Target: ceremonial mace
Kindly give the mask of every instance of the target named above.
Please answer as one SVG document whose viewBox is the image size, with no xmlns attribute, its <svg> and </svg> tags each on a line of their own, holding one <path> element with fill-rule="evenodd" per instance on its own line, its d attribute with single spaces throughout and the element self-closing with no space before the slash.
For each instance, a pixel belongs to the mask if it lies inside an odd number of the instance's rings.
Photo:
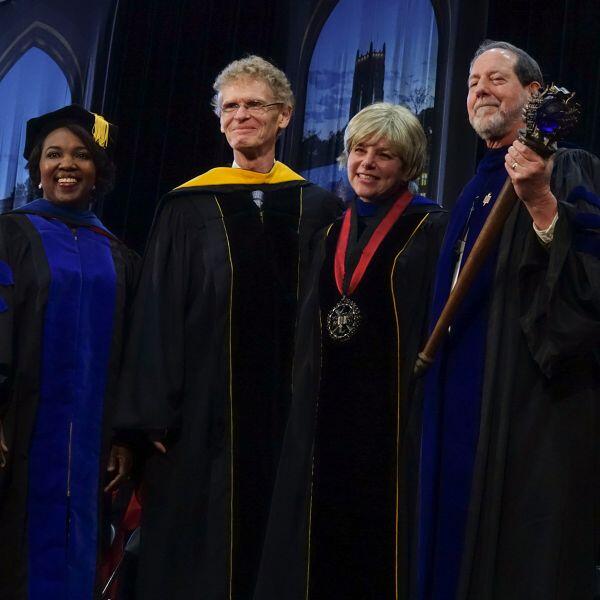
<svg viewBox="0 0 600 600">
<path fill-rule="evenodd" d="M 413 373 L 418 377 L 422 376 L 433 362 L 436 353 L 446 334 L 461 303 L 469 290 L 474 279 L 499 236 L 506 221 L 515 204 L 517 197 L 511 180 L 508 176 L 460 273 L 434 328 L 424 348 L 418 355 Z M 553 84 L 533 94 L 523 110 L 526 128 L 519 131 L 519 140 L 528 146 L 545 159 L 549 157 L 557 150 L 556 141 L 565 136 L 576 124 L 580 109 L 578 103 L 573 100 L 575 94 Z"/>
</svg>

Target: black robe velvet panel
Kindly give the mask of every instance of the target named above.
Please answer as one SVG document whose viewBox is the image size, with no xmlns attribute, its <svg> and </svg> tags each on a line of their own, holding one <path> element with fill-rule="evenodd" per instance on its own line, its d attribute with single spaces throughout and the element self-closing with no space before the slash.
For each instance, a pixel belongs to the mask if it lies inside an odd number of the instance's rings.
<svg viewBox="0 0 600 600">
<path fill-rule="evenodd" d="M 8 214 L 0 217 L 0 261 L 12 269 L 14 284 L 0 286 L 3 308 L 0 312 L 0 414 L 9 448 L 7 468 L 0 470 L 0 597 L 15 600 L 25 600 L 28 596 L 28 536 L 27 519 L 30 449 L 38 411 L 42 385 L 43 357 L 42 353 L 45 313 L 51 286 L 51 273 L 40 233 L 25 214 Z M 114 412 L 115 394 L 129 294 L 134 287 L 138 257 L 112 236 L 109 240 L 116 278 L 113 324 L 106 372 L 98 374 L 105 382 L 100 469 L 97 475 L 102 489 L 104 465 L 113 431 L 111 419 Z M 99 365 L 88 365 L 91 370 L 103 368 Z M 57 347 L 55 352 L 60 353 L 65 349 Z M 106 306 L 107 311 L 113 310 L 113 306 Z M 79 317 L 74 313 L 71 318 L 75 320 Z"/>
<path fill-rule="evenodd" d="M 517 206 L 506 224 L 501 239 L 488 327 L 480 433 L 476 458 L 458 597 L 476 600 L 522 600 L 534 598 L 578 600 L 597 596 L 600 558 L 600 372 L 600 205 L 597 197 L 577 185 L 600 194 L 600 161 L 583 151 L 560 151 L 556 159 L 551 186 L 559 201 L 559 217 L 551 247 L 543 249 L 532 229 L 530 216 L 522 206 Z"/>
<path fill-rule="evenodd" d="M 409 533 L 407 524 L 413 510 L 418 442 L 405 434 L 418 428 L 409 425 L 414 416 L 409 401 L 413 363 L 425 332 L 426 316 L 434 268 L 446 221 L 446 215 L 436 204 L 410 205 L 382 243 L 353 296 L 364 317 L 356 336 L 346 343 L 334 343 L 324 330 L 327 313 L 340 298 L 333 276 L 333 264 L 340 223 L 335 223 L 316 253 L 311 276 L 313 283 L 302 305 L 294 373 L 294 399 L 284 443 L 255 598 L 259 600 L 286 600 L 343 598 L 366 599 L 406 597 L 408 587 Z"/>
<path fill-rule="evenodd" d="M 206 599 L 251 598 L 261 548 L 277 457 L 289 404 L 291 362 L 297 303 L 313 234 L 340 214 L 338 198 L 302 180 L 274 185 L 190 187 L 174 191 L 163 200 L 145 257 L 122 381 L 123 408 L 118 419 L 122 428 L 167 432 L 168 454 L 153 456 L 147 463 L 138 594 L 140 598 Z M 250 192 L 257 188 L 265 192 L 261 211 L 254 203 Z"/>
</svg>

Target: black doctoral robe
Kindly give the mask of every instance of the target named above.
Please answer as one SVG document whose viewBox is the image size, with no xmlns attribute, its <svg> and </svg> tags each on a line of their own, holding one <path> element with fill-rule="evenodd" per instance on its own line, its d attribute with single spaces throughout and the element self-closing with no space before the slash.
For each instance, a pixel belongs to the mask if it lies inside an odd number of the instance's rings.
<svg viewBox="0 0 600 600">
<path fill-rule="evenodd" d="M 120 427 L 166 433 L 167 455 L 154 454 L 146 468 L 138 597 L 145 600 L 251 598 L 282 434 L 289 404 L 292 351 L 296 319 L 296 306 L 308 260 L 312 234 L 334 220 L 341 210 L 338 198 L 306 181 L 278 162 L 269 174 L 226 168 L 214 169 L 168 194 L 161 203 L 144 261 L 121 389 L 123 405 L 119 418 Z M 263 191 L 258 206 L 253 200 L 252 191 Z"/>
<path fill-rule="evenodd" d="M 381 243 L 360 284 L 351 296 L 361 311 L 362 321 L 355 337 L 344 343 L 334 343 L 326 331 L 327 314 L 340 298 L 333 276 L 334 257 L 341 222 L 334 224 L 316 250 L 307 293 L 301 306 L 294 370 L 294 397 L 281 457 L 255 596 L 255 600 L 298 600 L 407 598 L 411 536 L 407 523 L 414 518 L 418 441 L 408 433 L 417 431 L 410 394 L 413 364 L 425 334 L 427 312 L 437 256 L 446 223 L 446 214 L 436 203 L 416 197 Z M 377 221 L 366 225 L 365 235 L 371 232 Z M 349 241 L 349 253 L 359 243 Z"/>
<path fill-rule="evenodd" d="M 128 292 L 133 289 L 138 257 L 105 230 L 90 212 L 85 220 L 78 211 L 68 211 L 40 199 L 13 213 L 0 216 L 0 415 L 9 448 L 7 466 L 0 470 L 0 598 L 14 600 L 43 597 L 82 600 L 94 596 L 97 554 L 101 539 L 98 526 L 107 454 L 111 439 L 117 374 L 120 360 Z"/>
<path fill-rule="evenodd" d="M 476 424 L 472 482 L 467 492 L 466 526 L 454 538 L 454 551 L 460 558 L 455 592 L 446 585 L 434 586 L 440 573 L 433 562 L 440 536 L 439 527 L 449 520 L 431 518 L 431 505 L 439 501 L 440 459 L 461 460 L 460 453 L 448 458 L 439 449 L 439 440 L 453 438 L 441 415 L 452 413 L 457 398 L 425 395 L 423 456 L 427 457 L 422 475 L 422 517 L 430 532 L 420 545 L 431 550 L 421 557 L 421 597 L 479 600 L 515 600 L 555 598 L 559 600 L 591 599 L 597 594 L 600 541 L 600 368 L 600 201 L 594 193 L 600 192 L 600 161 L 586 152 L 560 150 L 556 156 L 551 186 L 559 202 L 559 216 L 551 246 L 544 248 L 533 231 L 531 216 L 519 202 L 501 232 L 485 327 L 481 407 Z M 438 279 L 437 286 L 448 286 L 451 274 L 447 268 Z M 466 357 L 464 377 L 474 377 Z M 439 365 L 444 359 L 448 338 L 437 359 Z M 450 253 L 452 240 L 444 243 Z M 446 555 L 436 555 L 443 562 Z"/>
</svg>

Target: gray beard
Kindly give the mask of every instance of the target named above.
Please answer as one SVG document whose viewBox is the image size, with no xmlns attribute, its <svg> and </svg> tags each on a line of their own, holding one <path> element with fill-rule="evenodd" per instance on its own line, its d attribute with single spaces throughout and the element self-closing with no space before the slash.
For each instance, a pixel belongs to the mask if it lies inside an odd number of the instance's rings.
<svg viewBox="0 0 600 600">
<path fill-rule="evenodd" d="M 476 115 L 470 119 L 470 123 L 477 134 L 484 140 L 489 140 L 502 139 L 505 135 L 509 133 L 516 123 L 523 123 L 522 113 L 528 98 L 526 97 L 523 103 L 510 112 L 498 111 L 490 116 L 483 116 L 479 117 Z"/>
</svg>

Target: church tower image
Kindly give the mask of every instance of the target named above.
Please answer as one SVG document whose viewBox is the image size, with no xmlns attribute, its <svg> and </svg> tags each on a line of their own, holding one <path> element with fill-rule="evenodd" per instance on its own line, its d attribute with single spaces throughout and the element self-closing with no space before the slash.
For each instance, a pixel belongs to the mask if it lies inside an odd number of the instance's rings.
<svg viewBox="0 0 600 600">
<path fill-rule="evenodd" d="M 363 108 L 375 102 L 383 101 L 384 93 L 385 56 L 386 48 L 384 42 L 382 50 L 373 50 L 373 43 L 371 42 L 368 51 L 362 55 L 357 50 L 353 80 L 352 96 L 351 98 L 349 120 Z"/>
</svg>

